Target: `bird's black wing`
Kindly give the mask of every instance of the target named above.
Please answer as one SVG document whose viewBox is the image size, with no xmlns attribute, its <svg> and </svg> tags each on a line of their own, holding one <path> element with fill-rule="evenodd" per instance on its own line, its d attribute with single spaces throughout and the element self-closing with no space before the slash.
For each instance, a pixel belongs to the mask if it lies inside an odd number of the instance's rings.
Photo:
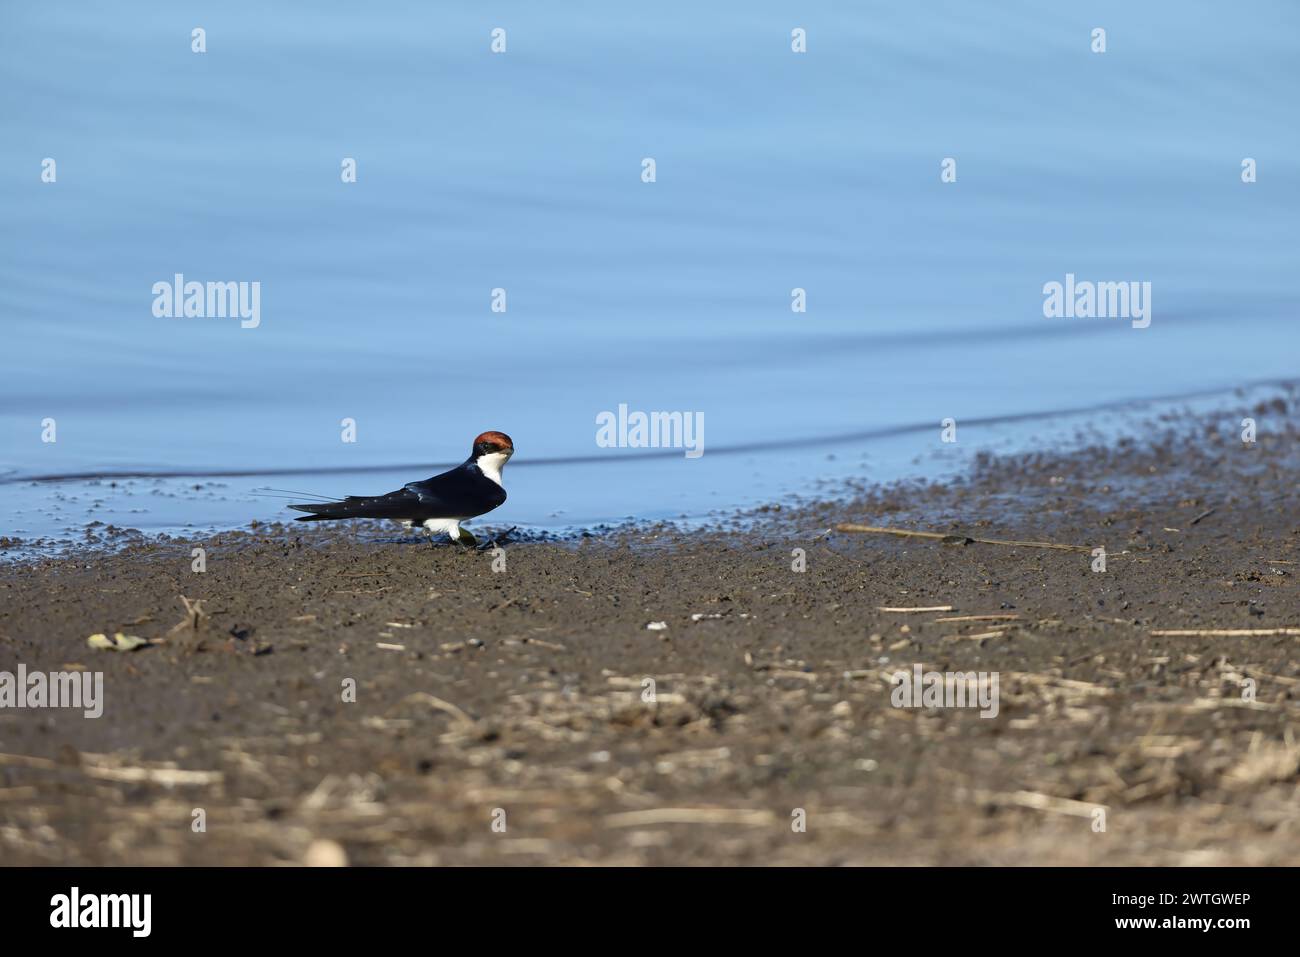
<svg viewBox="0 0 1300 957">
<path fill-rule="evenodd" d="M 506 494 L 501 487 L 488 479 L 471 460 L 456 468 L 423 481 L 410 483 L 400 489 L 381 496 L 351 496 L 336 502 L 293 504 L 288 507 L 311 514 L 299 517 L 297 521 L 310 521 L 355 518 L 368 518 L 422 521 L 431 518 L 471 518 L 490 511 L 505 502 Z"/>
<path fill-rule="evenodd" d="M 466 463 L 457 468 L 420 482 L 414 482 L 404 486 L 404 490 L 418 497 L 420 505 L 432 517 L 448 517 L 465 518 L 477 516 L 495 508 L 505 501 L 506 495 L 502 488 L 484 476 L 473 463 Z"/>
</svg>

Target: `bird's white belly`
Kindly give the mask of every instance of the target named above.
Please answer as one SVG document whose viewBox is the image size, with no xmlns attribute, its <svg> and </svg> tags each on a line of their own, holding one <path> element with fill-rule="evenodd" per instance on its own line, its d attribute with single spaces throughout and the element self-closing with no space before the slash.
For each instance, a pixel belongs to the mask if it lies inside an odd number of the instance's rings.
<svg viewBox="0 0 1300 957">
<path fill-rule="evenodd" d="M 421 523 L 424 528 L 432 533 L 447 533 L 454 540 L 460 538 L 461 530 L 458 524 L 466 518 L 430 518 Z"/>
</svg>

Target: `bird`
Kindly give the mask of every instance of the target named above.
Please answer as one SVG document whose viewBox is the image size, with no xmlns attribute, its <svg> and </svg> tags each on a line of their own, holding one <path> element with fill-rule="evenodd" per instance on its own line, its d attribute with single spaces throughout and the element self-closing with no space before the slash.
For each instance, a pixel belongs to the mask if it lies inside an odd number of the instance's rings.
<svg viewBox="0 0 1300 957">
<path fill-rule="evenodd" d="M 493 510 L 506 501 L 507 495 L 502 482 L 502 470 L 515 451 L 511 438 L 501 431 L 485 431 L 474 439 L 469 458 L 459 466 L 425 480 L 410 483 L 395 491 L 376 496 L 349 496 L 341 500 L 316 503 L 289 504 L 290 509 L 311 513 L 298 517 L 296 521 L 318 521 L 360 518 L 389 519 L 401 521 L 411 527 L 421 527 L 429 537 L 445 531 L 455 543 L 476 545 L 475 537 L 459 523 Z"/>
</svg>

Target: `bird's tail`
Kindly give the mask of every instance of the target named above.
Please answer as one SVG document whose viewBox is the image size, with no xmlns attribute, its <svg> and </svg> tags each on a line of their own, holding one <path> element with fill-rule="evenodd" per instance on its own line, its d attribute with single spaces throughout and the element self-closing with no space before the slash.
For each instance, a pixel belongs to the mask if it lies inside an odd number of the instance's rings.
<svg viewBox="0 0 1300 957">
<path fill-rule="evenodd" d="M 387 496 L 351 496 L 339 501 L 328 501 L 316 503 L 290 504 L 288 508 L 309 513 L 296 519 L 298 521 L 313 521 L 357 518 L 402 519 L 410 518 L 409 503 L 401 496 L 391 495 Z"/>
<path fill-rule="evenodd" d="M 342 500 L 344 501 L 303 504 L 290 504 L 288 508 L 310 513 L 296 518 L 297 521 L 314 521 L 344 519 L 359 517 L 367 517 L 366 500 Z"/>
</svg>

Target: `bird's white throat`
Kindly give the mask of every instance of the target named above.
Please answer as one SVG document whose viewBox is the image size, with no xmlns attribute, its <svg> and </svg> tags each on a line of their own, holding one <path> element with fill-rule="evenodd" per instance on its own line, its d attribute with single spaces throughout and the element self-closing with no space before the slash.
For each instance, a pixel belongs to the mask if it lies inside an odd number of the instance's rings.
<svg viewBox="0 0 1300 957">
<path fill-rule="evenodd" d="M 510 453 L 497 452 L 485 454 L 479 457 L 476 462 L 481 472 L 488 478 L 499 486 L 503 487 L 502 476 L 502 469 L 510 457 Z"/>
</svg>

